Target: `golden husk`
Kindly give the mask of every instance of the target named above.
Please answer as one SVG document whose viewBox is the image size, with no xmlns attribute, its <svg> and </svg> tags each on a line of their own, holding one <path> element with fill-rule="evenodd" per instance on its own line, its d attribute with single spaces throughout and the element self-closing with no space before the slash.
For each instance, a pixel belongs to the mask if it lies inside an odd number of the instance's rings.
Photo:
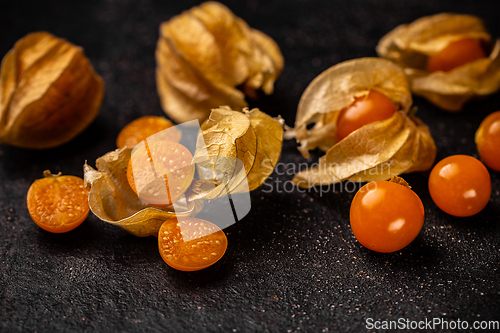
<svg viewBox="0 0 500 333">
<path fill-rule="evenodd" d="M 225 171 L 225 177 L 217 181 L 217 187 L 213 187 L 214 182 L 209 180 L 195 181 L 196 198 L 213 199 L 228 193 L 238 193 L 244 191 L 252 191 L 261 185 L 273 171 L 279 159 L 282 147 L 283 131 L 281 118 L 272 118 L 264 113 L 257 109 L 239 111 L 235 111 L 226 106 L 212 110 L 210 117 L 201 127 L 201 131 L 198 141 L 200 145 L 206 145 L 207 149 L 198 149 L 193 157 L 198 167 Z M 242 186 L 241 182 L 246 179 L 248 186 Z M 242 166 L 237 165 L 237 160 L 242 162 Z M 245 167 L 241 171 L 237 167 Z"/>
<path fill-rule="evenodd" d="M 262 184 L 272 172 L 279 159 L 282 145 L 282 121 L 270 117 L 257 109 L 240 111 L 234 111 L 227 107 L 222 107 L 213 110 L 209 119 L 202 125 L 198 140 L 198 147 L 194 155 L 193 161 L 198 167 L 207 161 L 220 161 L 215 165 L 204 165 L 224 172 L 228 177 L 221 179 L 195 179 L 186 193 L 184 201 L 176 202 L 175 206 L 158 207 L 149 205 L 140 200 L 128 183 L 126 172 L 132 149 L 127 147 L 110 152 L 96 160 L 97 171 L 85 163 L 84 168 L 84 178 L 86 185 L 91 187 L 89 195 L 89 204 L 92 211 L 101 220 L 121 227 L 133 234 L 139 236 L 156 235 L 162 223 L 171 217 L 188 215 L 195 216 L 203 205 L 204 201 L 218 198 L 227 194 L 253 190 Z M 244 172 L 236 173 L 235 158 L 242 160 Z M 246 175 L 248 186 L 241 186 Z"/>
<path fill-rule="evenodd" d="M 319 148 L 327 152 L 321 157 L 318 164 L 307 170 L 303 170 L 295 175 L 293 182 L 300 187 L 308 188 L 313 186 L 331 184 L 346 180 L 359 181 L 367 181 L 392 178 L 391 176 L 407 172 L 427 170 L 432 166 L 436 153 L 436 148 L 428 128 L 417 118 L 408 116 L 412 102 L 406 76 L 400 67 L 388 60 L 376 58 L 362 58 L 343 62 L 326 70 L 313 80 L 302 96 L 298 107 L 295 128 L 287 128 L 284 138 L 295 138 L 300 145 L 299 150 L 308 159 L 310 149 Z M 363 126 L 339 142 L 335 140 L 336 122 L 339 113 L 354 102 L 355 98 L 366 94 L 370 90 L 377 90 L 383 93 L 393 101 L 398 110 L 391 118 Z M 307 125 L 315 123 L 308 131 Z"/>
<path fill-rule="evenodd" d="M 156 73 L 157 87 L 163 109 L 170 118 L 178 122 L 184 122 L 196 119 L 203 121 L 207 119 L 211 109 L 223 105 L 228 105 L 236 109 L 246 108 L 245 94 L 252 96 L 256 95 L 256 90 L 261 89 L 267 94 L 272 94 L 274 82 L 282 70 L 284 61 L 278 46 L 270 37 L 261 32 L 251 28 L 241 19 L 237 17 L 225 6 L 217 2 L 206 2 L 160 24 L 160 37 L 157 44 L 156 56 L 157 66 Z"/>
<path fill-rule="evenodd" d="M 93 213 L 100 219 L 111 224 L 119 226 L 133 234 L 140 237 L 153 235 L 157 235 L 159 228 L 164 221 L 172 217 L 185 215 L 189 215 L 194 210 L 194 205 L 186 206 L 185 211 L 174 210 L 172 206 L 158 207 L 149 205 L 140 200 L 137 195 L 131 188 L 127 180 L 127 166 L 130 159 L 132 148 L 125 147 L 108 153 L 96 160 L 97 172 L 85 162 L 84 169 L 84 180 L 86 185 L 91 187 L 89 194 L 89 206 Z"/>
<path fill-rule="evenodd" d="M 383 37 L 379 42 L 376 49 L 379 56 L 393 61 L 403 67 L 410 81 L 411 90 L 416 94 L 424 97 L 442 109 L 452 112 L 460 111 L 465 103 L 469 100 L 494 93 L 500 89 L 500 40 L 496 41 L 492 47 L 488 57 L 456 68 L 448 72 L 440 72 L 428 73 L 426 67 L 428 57 L 433 55 L 445 48 L 451 42 L 466 38 L 478 40 L 485 44 L 491 43 L 491 38 L 481 19 L 471 15 L 442 13 L 421 18 L 409 24 L 400 25 Z"/>
<path fill-rule="evenodd" d="M 39 32 L 30 34 L 18 41 L 2 60 L 0 79 L 0 144 L 3 143 L 26 148 L 42 149 L 55 147 L 67 142 L 84 130 L 94 119 L 98 114 L 104 92 L 104 85 L 101 77 L 97 75 L 80 47 L 73 45 L 46 32 Z"/>
</svg>

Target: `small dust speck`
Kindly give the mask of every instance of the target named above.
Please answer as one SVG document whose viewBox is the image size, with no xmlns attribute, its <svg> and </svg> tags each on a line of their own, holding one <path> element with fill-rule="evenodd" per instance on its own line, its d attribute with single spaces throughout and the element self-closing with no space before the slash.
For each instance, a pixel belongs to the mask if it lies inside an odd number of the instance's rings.
<svg viewBox="0 0 500 333">
<path fill-rule="evenodd" d="M 316 57 L 317 58 L 312 59 L 312 64 L 314 67 L 318 67 L 321 66 L 322 62 L 321 59 Z"/>
</svg>

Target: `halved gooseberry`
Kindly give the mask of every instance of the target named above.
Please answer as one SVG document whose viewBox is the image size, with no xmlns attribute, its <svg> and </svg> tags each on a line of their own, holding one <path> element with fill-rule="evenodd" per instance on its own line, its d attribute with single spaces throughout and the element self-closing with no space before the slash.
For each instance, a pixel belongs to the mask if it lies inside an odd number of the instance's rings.
<svg viewBox="0 0 500 333">
<path fill-rule="evenodd" d="M 346 137 L 352 132 L 363 126 L 373 122 L 387 119 L 394 115 L 397 110 L 396 106 L 389 97 L 382 93 L 375 90 L 370 90 L 367 94 L 357 99 L 348 107 L 341 111 L 337 119 L 337 124 L 336 135 L 337 141 L 340 141 Z"/>
<path fill-rule="evenodd" d="M 172 268 L 183 271 L 194 271 L 206 268 L 217 262 L 224 254 L 227 248 L 227 238 L 223 231 L 216 225 L 208 221 L 192 217 L 177 217 L 167 220 L 160 228 L 158 238 L 159 252 L 164 261 Z"/>
<path fill-rule="evenodd" d="M 36 224 L 44 230 L 54 233 L 62 233 L 70 231 L 76 228 L 85 220 L 89 213 L 88 196 L 88 188 L 84 188 L 84 180 L 78 177 L 66 175 L 64 176 L 51 174 L 47 169 L 44 173 L 45 178 L 36 180 L 30 187 L 27 194 L 27 205 L 29 213 Z"/>
<path fill-rule="evenodd" d="M 486 57 L 484 49 L 479 41 L 466 38 L 452 42 L 439 52 L 433 55 L 428 58 L 427 67 L 428 72 L 432 73 L 433 72 L 440 71 L 447 72 L 455 68 L 477 60 Z"/>
<path fill-rule="evenodd" d="M 136 119 L 125 126 L 120 132 L 117 138 L 117 142 L 116 143 L 118 148 L 129 147 L 135 147 L 136 145 L 150 136 L 166 129 L 170 129 L 163 138 L 165 141 L 179 142 L 181 138 L 181 132 L 175 128 L 171 128 L 175 125 L 165 118 L 156 116 L 145 116 Z"/>
<path fill-rule="evenodd" d="M 170 205 L 181 198 L 183 194 L 191 184 L 193 179 L 195 170 L 192 161 L 193 157 L 189 150 L 180 143 L 165 141 L 157 141 L 150 143 L 146 140 L 136 146 L 129 161 L 127 169 L 127 178 L 131 187 L 138 195 L 141 200 L 152 205 L 161 206 L 165 206 Z"/>
</svg>

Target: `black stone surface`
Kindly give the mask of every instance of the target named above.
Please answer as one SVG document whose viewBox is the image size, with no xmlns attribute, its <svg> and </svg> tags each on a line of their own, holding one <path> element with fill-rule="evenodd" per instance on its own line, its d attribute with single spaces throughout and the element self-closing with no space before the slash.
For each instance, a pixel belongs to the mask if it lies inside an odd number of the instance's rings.
<svg viewBox="0 0 500 333">
<path fill-rule="evenodd" d="M 163 115 L 155 87 L 155 51 L 159 24 L 199 2 L 109 0 L 105 1 L 4 1 L 0 7 L 0 56 L 4 55 L 18 39 L 32 31 L 45 30 L 81 46 L 105 81 L 106 93 L 100 115 L 85 132 L 68 144 L 51 150 L 37 152 L 0 145 L 0 332 L 170 331 L 175 332 L 311 332 L 364 331 L 368 320 L 412 322 L 442 320 L 455 325 L 467 321 L 470 330 L 475 321 L 500 321 L 500 223 L 500 173 L 491 171 L 493 190 L 490 202 L 484 211 L 470 218 L 457 218 L 446 215 L 433 204 L 426 186 L 428 174 L 418 173 L 405 176 L 424 203 L 426 214 L 425 224 L 417 239 L 403 250 L 390 254 L 374 253 L 360 246 L 350 231 L 348 215 L 354 189 L 340 187 L 302 193 L 290 186 L 291 173 L 303 160 L 292 141 L 284 143 L 281 166 L 261 189 L 251 193 L 252 210 L 243 220 L 226 229 L 229 242 L 227 253 L 219 263 L 205 270 L 191 273 L 179 272 L 167 266 L 159 256 L 156 238 L 137 238 L 90 215 L 80 227 L 70 233 L 59 235 L 47 233 L 36 226 L 28 215 L 25 198 L 28 187 L 45 169 L 81 176 L 84 160 L 93 165 L 96 158 L 115 148 L 115 137 L 124 125 L 142 115 Z M 383 0 L 315 1 L 295 0 L 270 2 L 254 0 L 223 2 L 251 26 L 272 36 L 280 46 L 286 63 L 273 95 L 251 100 L 250 104 L 272 115 L 281 114 L 288 125 L 293 125 L 297 105 L 302 92 L 314 77 L 336 63 L 356 57 L 374 56 L 378 39 L 399 24 L 410 22 L 422 16 L 446 11 L 473 14 L 482 17 L 493 36 L 500 38 L 499 1 L 413 1 Z M 478 157 L 473 138 L 478 125 L 487 114 L 500 109 L 500 93 L 470 104 L 459 114 L 446 114 L 418 97 L 414 101 L 419 115 L 430 127 L 438 146 L 438 160 L 458 152 Z"/>
</svg>

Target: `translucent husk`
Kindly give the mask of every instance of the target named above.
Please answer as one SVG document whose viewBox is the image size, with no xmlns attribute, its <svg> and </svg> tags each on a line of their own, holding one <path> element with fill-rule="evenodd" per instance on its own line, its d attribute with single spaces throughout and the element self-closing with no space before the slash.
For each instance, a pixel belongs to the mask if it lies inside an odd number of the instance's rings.
<svg viewBox="0 0 500 333">
<path fill-rule="evenodd" d="M 287 128 L 285 135 L 287 139 L 295 138 L 300 145 L 299 150 L 305 158 L 309 158 L 309 150 L 319 148 L 326 151 L 325 155 L 319 159 L 319 163 L 309 169 L 297 173 L 293 180 L 298 186 L 307 188 L 312 186 L 336 183 L 346 180 L 365 181 L 388 179 L 395 175 L 409 172 L 427 170 L 432 166 L 436 153 L 436 147 L 428 128 L 417 118 L 409 115 L 412 101 L 406 77 L 401 68 L 389 60 L 374 58 L 362 58 L 343 62 L 326 70 L 313 80 L 302 96 L 298 107 L 295 128 Z M 393 101 L 398 110 L 391 118 L 366 125 L 353 132 L 340 142 L 336 142 L 336 121 L 339 113 L 354 102 L 355 98 L 366 95 L 371 90 L 376 90 L 383 93 Z M 314 123 L 313 127 L 308 130 L 307 126 Z"/>
<path fill-rule="evenodd" d="M 215 188 L 213 188 L 213 181 L 207 180 L 195 181 L 193 189 L 196 193 L 196 198 L 212 199 L 228 193 L 239 193 L 243 191 L 252 191 L 261 185 L 273 171 L 279 159 L 282 147 L 283 131 L 282 126 L 283 122 L 281 118 L 272 118 L 257 109 L 239 111 L 235 111 L 226 106 L 212 110 L 210 117 L 202 126 L 199 141 L 203 139 L 208 149 L 204 150 L 198 149 L 193 157 L 199 168 L 227 171 L 224 178 L 220 179 Z M 238 161 L 243 162 L 241 167 Z M 242 183 L 246 177 L 246 183 Z M 244 170 L 240 172 L 242 166 Z"/>
<path fill-rule="evenodd" d="M 239 109 L 247 106 L 245 95 L 255 96 L 256 90 L 261 89 L 267 94 L 272 94 L 274 82 L 283 68 L 283 58 L 277 44 L 268 36 L 261 32 L 251 28 L 242 20 L 234 15 L 228 8 L 217 2 L 205 2 L 161 24 L 156 53 L 157 68 L 156 72 L 157 86 L 163 109 L 170 118 L 178 122 L 184 122 L 195 119 L 202 121 L 207 120 L 211 109 L 224 104 Z"/>
<path fill-rule="evenodd" d="M 90 208 L 95 215 L 102 220 L 111 224 L 119 226 L 137 236 L 145 236 L 156 235 L 162 223 L 170 217 L 188 215 L 195 209 L 194 203 L 190 205 L 186 204 L 184 212 L 171 206 L 159 207 L 149 205 L 140 200 L 137 195 L 131 188 L 127 180 L 126 172 L 132 148 L 125 147 L 108 153 L 96 160 L 97 171 L 86 163 L 84 166 L 84 180 L 86 185 L 91 187 L 89 195 L 89 204 Z"/>
<path fill-rule="evenodd" d="M 193 161 L 198 168 L 208 161 L 217 161 L 207 167 L 220 171 L 228 177 L 220 179 L 194 179 L 184 198 L 170 206 L 162 207 L 151 206 L 140 200 L 128 183 L 126 172 L 132 149 L 127 147 L 110 152 L 96 160 L 97 171 L 86 163 L 84 167 L 84 181 L 90 187 L 89 204 L 92 212 L 103 221 L 119 226 L 137 236 L 145 236 L 156 235 L 162 223 L 169 218 L 177 216 L 195 216 L 201 209 L 205 201 L 219 198 L 227 194 L 253 190 L 260 186 L 272 172 L 279 159 L 282 145 L 282 120 L 270 117 L 257 109 L 240 111 L 234 111 L 227 107 L 221 107 L 213 110 L 209 119 L 203 124 L 198 138 L 199 146 L 195 152 Z M 244 172 L 238 172 L 235 160 L 241 160 Z M 243 186 L 246 177 L 248 185 Z"/>
<path fill-rule="evenodd" d="M 421 18 L 409 24 L 404 24 L 397 27 L 382 38 L 377 46 L 377 52 L 380 57 L 390 59 L 403 67 L 410 80 L 411 90 L 416 94 L 424 97 L 442 109 L 453 112 L 460 111 L 467 101 L 494 93 L 500 89 L 500 41 L 491 42 L 491 38 L 482 21 L 475 16 L 460 14 L 443 13 Z M 428 57 L 433 55 L 445 48 L 451 42 L 465 38 L 479 40 L 484 45 L 488 45 L 489 56 L 456 68 L 448 72 L 427 72 L 426 66 Z"/>
<path fill-rule="evenodd" d="M 97 75 L 80 47 L 73 45 L 46 32 L 38 32 L 29 34 L 17 42 L 14 47 L 5 56 L 2 61 L 0 79 L 0 144 L 3 143 L 26 148 L 44 149 L 58 146 L 72 139 L 86 128 L 98 114 L 104 92 L 104 86 L 101 77 Z"/>
</svg>

